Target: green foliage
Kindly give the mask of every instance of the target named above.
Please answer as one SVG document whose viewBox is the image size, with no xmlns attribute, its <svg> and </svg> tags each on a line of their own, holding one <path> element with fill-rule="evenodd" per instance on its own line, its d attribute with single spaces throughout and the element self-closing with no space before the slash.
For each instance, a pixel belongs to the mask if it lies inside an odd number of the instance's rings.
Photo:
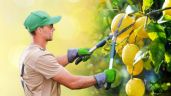
<svg viewBox="0 0 171 96">
<path fill-rule="evenodd" d="M 147 59 L 144 63 L 144 68 L 147 70 L 152 70 L 151 60 L 149 59 Z"/>
<path fill-rule="evenodd" d="M 144 13 L 147 9 L 151 8 L 152 4 L 153 4 L 153 0 L 143 0 L 143 5 L 142 8 Z"/>
<path fill-rule="evenodd" d="M 150 22 L 152 23 L 148 24 L 147 28 L 148 34 L 150 39 L 153 40 L 159 39 L 163 41 L 163 44 L 165 42 L 166 38 L 166 34 L 163 27 L 157 23 Z"/>
<path fill-rule="evenodd" d="M 171 53 L 166 52 L 165 55 L 165 61 L 167 64 L 167 69 L 170 73 L 171 71 Z"/>
<path fill-rule="evenodd" d="M 161 64 L 163 63 L 165 50 L 164 44 L 159 41 L 158 40 L 157 38 L 156 40 L 151 43 L 149 49 L 150 53 L 149 51 L 150 57 L 150 58 L 154 66 L 155 70 L 155 72 L 157 72 L 158 74 Z"/>
<path fill-rule="evenodd" d="M 154 92 L 153 95 L 155 92 L 160 94 L 160 96 L 165 96 L 163 93 L 163 95 L 160 93 L 165 92 L 171 87 L 171 83 L 169 82 L 163 83 L 159 83 L 155 82 L 157 83 L 152 83 L 150 84 L 151 90 Z"/>
<path fill-rule="evenodd" d="M 166 26 L 165 29 L 166 35 L 168 42 L 171 42 L 171 30 L 170 32 L 171 28 L 171 25 L 170 27 L 171 22 L 170 21 L 165 24 L 163 25 Z M 168 28 L 168 26 L 169 26 L 169 27 Z"/>
<path fill-rule="evenodd" d="M 146 14 L 152 12 L 152 11 L 161 9 L 163 4 L 164 0 L 153 0 L 153 3 L 151 7 L 144 12 Z M 149 18 L 155 20 L 153 21 L 157 21 L 158 20 L 158 18 L 159 20 L 162 15 L 162 11 L 158 12 L 153 13 L 155 14 L 151 14 L 150 13 Z"/>
<path fill-rule="evenodd" d="M 127 4 L 127 0 L 111 0 L 111 2 L 113 9 L 115 9 L 119 12 L 124 12 L 124 9 Z"/>
</svg>

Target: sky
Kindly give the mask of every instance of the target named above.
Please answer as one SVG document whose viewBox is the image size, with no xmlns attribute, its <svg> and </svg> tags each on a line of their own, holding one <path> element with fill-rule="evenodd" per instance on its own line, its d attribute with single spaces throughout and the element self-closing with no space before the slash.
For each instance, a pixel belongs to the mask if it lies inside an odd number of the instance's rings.
<svg viewBox="0 0 171 96">
<path fill-rule="evenodd" d="M 66 54 L 68 48 L 82 48 L 86 47 L 87 48 L 91 47 L 94 43 L 93 42 L 95 33 L 98 27 L 95 21 L 98 11 L 96 7 L 98 0 L 0 0 L 0 57 L 0 96 L 24 96 L 22 88 L 20 82 L 19 69 L 18 64 L 19 66 L 19 59 L 21 54 L 25 47 L 29 45 L 33 41 L 30 35 L 24 27 L 23 23 L 25 19 L 32 11 L 41 10 L 45 11 L 52 16 L 57 16 L 55 15 L 62 16 L 61 21 L 57 24 L 54 25 L 55 29 L 56 29 L 54 34 L 53 41 L 48 43 L 48 50 L 58 56 Z M 91 96 L 91 91 L 93 87 L 80 90 L 71 90 L 65 87 L 62 87 L 62 96 L 79 96 Z M 78 75 L 86 75 L 79 71 L 84 71 L 84 63 L 77 66 L 73 64 L 68 65 L 67 69 L 72 73 Z"/>
</svg>

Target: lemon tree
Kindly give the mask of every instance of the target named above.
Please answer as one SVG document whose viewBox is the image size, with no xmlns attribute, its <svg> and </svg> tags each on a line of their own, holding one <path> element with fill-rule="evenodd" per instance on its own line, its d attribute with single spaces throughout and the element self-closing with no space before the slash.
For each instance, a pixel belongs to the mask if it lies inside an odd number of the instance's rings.
<svg viewBox="0 0 171 96">
<path fill-rule="evenodd" d="M 155 96 L 155 94 L 161 94 L 161 96 L 170 96 L 171 94 L 171 34 L 171 0 L 98 0 L 104 2 L 98 4 L 97 7 L 99 10 L 99 14 L 96 19 L 98 23 L 99 28 L 97 28 L 97 41 L 102 39 L 112 33 L 113 34 L 118 30 L 121 34 L 117 36 L 115 49 L 116 53 L 114 60 L 114 64 L 113 68 L 119 69 L 119 74 L 116 80 L 112 85 L 112 88 L 109 90 L 94 90 L 94 96 L 101 96 L 99 95 L 108 96 L 114 96 L 112 95 L 121 96 L 141 96 L 145 95 L 149 96 Z M 109 63 L 109 55 L 111 44 L 110 39 L 105 46 L 100 50 L 95 51 L 92 55 L 87 65 L 91 64 L 92 69 L 89 74 L 92 74 L 100 72 L 107 68 Z M 119 22 L 122 25 L 118 26 Z M 128 25 L 133 24 L 133 27 Z"/>
</svg>

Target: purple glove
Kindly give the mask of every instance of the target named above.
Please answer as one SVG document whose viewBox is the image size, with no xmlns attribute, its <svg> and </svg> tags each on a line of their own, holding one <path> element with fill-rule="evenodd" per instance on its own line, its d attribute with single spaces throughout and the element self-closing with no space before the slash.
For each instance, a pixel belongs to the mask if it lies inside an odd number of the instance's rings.
<svg viewBox="0 0 171 96">
<path fill-rule="evenodd" d="M 114 68 L 110 69 L 103 70 L 105 71 L 102 73 L 98 73 L 100 74 L 95 75 L 95 80 L 96 78 L 97 84 L 94 86 L 98 89 L 101 88 L 101 86 L 102 88 L 105 83 L 110 83 L 110 84 L 114 82 L 116 77 L 116 72 Z"/>
<path fill-rule="evenodd" d="M 76 59 L 78 54 L 77 55 L 78 49 L 74 48 L 70 49 L 69 49 L 67 53 L 68 61 L 70 63 L 71 63 Z"/>
<path fill-rule="evenodd" d="M 82 61 L 84 62 L 88 60 L 90 57 L 91 53 L 90 53 L 88 48 L 76 48 L 78 49 L 74 48 L 73 49 L 69 49 L 68 51 L 68 55 L 67 53 L 69 63 L 72 63 L 76 58 L 81 57 L 82 57 Z"/>
<path fill-rule="evenodd" d="M 105 83 L 106 79 L 106 77 L 105 73 L 100 73 L 95 75 L 95 80 L 96 78 L 97 84 L 94 86 L 98 89 L 102 88 Z"/>
</svg>

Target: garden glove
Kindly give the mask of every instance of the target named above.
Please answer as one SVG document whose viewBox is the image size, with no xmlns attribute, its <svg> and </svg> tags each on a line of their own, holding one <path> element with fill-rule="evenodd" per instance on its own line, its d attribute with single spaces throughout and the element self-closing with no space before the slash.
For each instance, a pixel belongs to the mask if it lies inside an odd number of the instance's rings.
<svg viewBox="0 0 171 96">
<path fill-rule="evenodd" d="M 103 87 L 105 83 L 113 83 L 115 81 L 116 73 L 115 69 L 113 68 L 111 69 L 107 69 L 103 72 L 96 75 L 95 74 L 95 78 L 97 82 L 98 83 L 94 86 L 98 89 Z"/>
<path fill-rule="evenodd" d="M 88 60 L 90 57 L 91 53 L 90 53 L 88 48 L 77 48 L 79 49 L 74 48 L 73 49 L 69 49 L 67 54 L 69 63 L 71 63 L 76 59 L 79 57 L 82 57 L 82 61 L 84 62 Z"/>
</svg>

